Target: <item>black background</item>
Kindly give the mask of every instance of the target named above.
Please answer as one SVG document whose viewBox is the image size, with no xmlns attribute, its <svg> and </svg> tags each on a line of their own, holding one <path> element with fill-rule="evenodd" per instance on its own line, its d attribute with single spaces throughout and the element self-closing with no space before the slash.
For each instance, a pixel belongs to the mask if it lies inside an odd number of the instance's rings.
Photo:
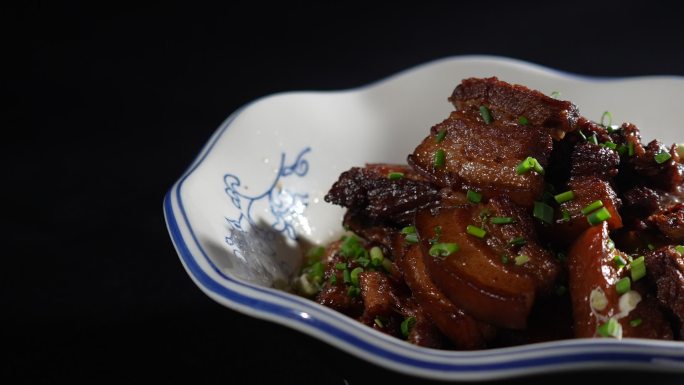
<svg viewBox="0 0 684 385">
<path fill-rule="evenodd" d="M 4 60 L 19 67 L 2 75 L 11 100 L 1 108 L 6 129 L 2 144 L 5 209 L 1 219 L 6 239 L 0 294 L 3 350 L 9 353 L 0 367 L 13 382 L 47 383 L 74 381 L 244 383 L 271 379 L 302 384 L 355 384 L 382 381 L 421 382 L 368 364 L 302 334 L 228 310 L 207 298 L 192 282 L 183 269 L 169 239 L 162 216 L 162 198 L 219 124 L 233 111 L 253 99 L 276 92 L 294 90 L 333 90 L 359 86 L 433 59 L 462 54 L 493 54 L 521 59 L 570 72 L 597 76 L 684 75 L 684 29 L 678 9 L 652 4 L 604 3 L 520 2 L 435 2 L 406 5 L 390 2 L 379 5 L 336 3 L 247 4 L 224 1 L 219 7 L 161 2 L 143 5 L 63 5 L 31 3 L 3 11 L 6 46 Z M 515 379 L 511 383 L 550 383 L 562 380 L 620 383 L 676 383 L 676 375 L 598 371 Z"/>
</svg>

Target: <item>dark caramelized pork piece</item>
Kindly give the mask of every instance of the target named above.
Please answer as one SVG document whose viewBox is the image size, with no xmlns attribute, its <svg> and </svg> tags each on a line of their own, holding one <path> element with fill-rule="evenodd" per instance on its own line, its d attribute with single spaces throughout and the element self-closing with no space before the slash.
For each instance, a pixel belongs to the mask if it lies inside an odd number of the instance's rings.
<svg viewBox="0 0 684 385">
<path fill-rule="evenodd" d="M 612 141 L 612 139 L 605 127 L 587 119 L 584 117 L 580 117 L 577 122 L 577 132 L 589 140 L 593 140 L 592 137 L 596 137 L 596 143 L 602 143 Z"/>
<path fill-rule="evenodd" d="M 471 111 L 478 115 L 481 106 L 487 106 L 492 114 L 494 120 L 517 121 L 521 116 L 526 118 L 530 125 L 543 127 L 552 134 L 555 139 L 561 140 L 566 132 L 573 131 L 579 116 L 576 106 L 570 102 L 554 99 L 539 92 L 520 85 L 513 85 L 499 80 L 495 77 L 489 78 L 472 78 L 463 80 L 456 88 L 449 99 L 453 103 L 457 110 L 464 111 Z"/>
<path fill-rule="evenodd" d="M 675 242 L 684 242 L 684 204 L 680 203 L 658 212 L 650 216 L 648 219 L 651 223 L 655 224 L 662 233 L 671 240 Z"/>
<path fill-rule="evenodd" d="M 609 181 L 618 174 L 618 167 L 620 160 L 617 152 L 608 148 L 593 144 L 588 142 L 584 142 L 576 145 L 572 154 L 571 161 L 571 176 L 574 178 L 579 177 L 594 176 L 602 180 Z"/>
<path fill-rule="evenodd" d="M 386 318 L 390 317 L 396 307 L 397 299 L 398 295 L 393 283 L 387 274 L 377 271 L 365 271 L 359 274 L 359 285 L 364 306 L 364 312 L 360 319 L 368 321 L 366 323 L 372 323 L 376 317 Z"/>
<path fill-rule="evenodd" d="M 527 275 L 533 278 L 538 296 L 547 296 L 552 290 L 560 271 L 560 263 L 549 251 L 540 246 L 529 211 L 518 206 L 505 197 L 492 198 L 488 203 L 478 206 L 477 211 L 480 215 L 473 217 L 471 223 L 487 231 L 487 235 L 484 239 L 488 247 L 503 260 L 508 259 L 510 264 L 509 268 L 513 270 Z M 514 258 L 521 255 L 528 257 L 527 261 L 519 265 L 515 264 Z M 513 223 L 496 224 L 496 220 L 503 218 L 510 218 Z"/>
<path fill-rule="evenodd" d="M 684 164 L 677 150 L 677 146 L 673 145 L 668 148 L 656 140 L 651 141 L 646 147 L 641 144 L 640 130 L 634 124 L 625 123 L 617 130 L 610 134 L 613 141 L 619 145 L 624 145 L 628 150 L 623 152 L 622 156 L 623 164 L 620 171 L 619 184 L 628 189 L 635 185 L 645 185 L 650 188 L 663 190 L 669 193 L 677 193 L 684 182 Z"/>
<path fill-rule="evenodd" d="M 514 329 L 524 328 L 535 297 L 536 280 L 512 262 L 504 263 L 501 256 L 488 246 L 486 240 L 467 233 L 467 226 L 476 223 L 474 218 L 479 218 L 480 210 L 475 206 L 470 207 L 441 209 L 434 214 L 427 210 L 419 211 L 416 215 L 416 226 L 423 249 L 423 258 L 430 276 L 436 285 L 452 302 L 477 319 L 498 326 Z M 430 240 L 438 238 L 440 243 L 456 243 L 461 249 L 445 257 L 429 255 Z"/>
<path fill-rule="evenodd" d="M 527 125 L 495 120 L 489 124 L 474 116 L 460 112 L 452 112 L 449 118 L 432 128 L 430 133 L 408 158 L 410 164 L 433 183 L 441 187 L 449 187 L 459 190 L 471 189 L 481 191 L 485 197 L 507 195 L 517 204 L 529 207 L 543 193 L 544 183 L 543 176 L 533 171 L 520 174 L 516 173 L 516 166 L 528 157 L 534 157 L 544 168 L 552 148 L 552 140 L 548 130 L 541 126 Z M 444 155 L 443 165 L 438 159 L 438 152 Z M 441 131 L 445 132 L 444 138 L 437 143 Z"/>
<path fill-rule="evenodd" d="M 646 267 L 647 274 L 651 280 L 655 282 L 657 289 L 657 298 L 661 305 L 667 308 L 676 317 L 679 322 L 679 339 L 684 339 L 684 256 L 673 247 L 669 246 L 655 250 L 645 255 Z"/>
<path fill-rule="evenodd" d="M 635 156 L 630 159 L 635 174 L 648 180 L 650 185 L 657 187 L 669 192 L 673 192 L 684 183 L 684 164 L 682 164 L 676 145 L 672 145 L 669 149 L 654 139 L 643 149 L 643 153 L 635 148 Z"/>
<path fill-rule="evenodd" d="M 325 280 L 321 290 L 317 296 L 316 301 L 321 304 L 354 318 L 356 318 L 362 315 L 364 308 L 363 302 L 359 296 L 350 296 L 348 292 L 348 288 L 344 281 L 343 272 L 334 266 L 339 263 L 345 263 L 348 261 L 339 254 L 339 247 L 333 247 L 331 255 L 326 257 L 326 266 L 324 276 Z M 334 275 L 335 279 L 331 279 Z"/>
<path fill-rule="evenodd" d="M 611 217 L 607 220 L 610 230 L 618 229 L 622 227 L 622 220 L 618 211 L 620 207 L 621 202 L 608 182 L 602 180 L 596 177 L 581 177 L 570 180 L 568 188 L 574 192 L 574 199 L 568 201 L 560 204 L 560 210 L 556 210 L 556 220 L 550 231 L 546 235 L 560 245 L 567 245 L 572 242 L 587 229 L 591 227 L 587 217 L 582 211 L 596 201 L 602 201 L 602 206 L 607 209 Z M 563 213 L 566 213 L 566 219 L 563 218 Z"/>
<path fill-rule="evenodd" d="M 397 256 L 399 266 L 403 272 L 405 280 L 413 295 L 441 332 L 448 337 L 455 346 L 460 349 L 474 349 L 486 347 L 487 334 L 491 334 L 491 328 L 477 321 L 467 314 L 444 295 L 435 285 L 428 274 L 423 258 L 422 252 L 419 245 L 415 244 L 402 249 L 402 253 Z M 403 239 L 399 238 L 397 242 L 404 243 Z"/>
<path fill-rule="evenodd" d="M 353 168 L 341 174 L 338 180 L 325 197 L 325 201 L 348 208 L 351 213 L 362 213 L 363 217 L 375 222 L 399 226 L 404 226 L 410 223 L 417 208 L 434 206 L 439 200 L 438 191 L 408 167 L 399 165 L 379 165 L 375 164 L 362 168 Z M 399 172 L 404 175 L 396 180 L 388 178 L 391 172 Z"/>
<path fill-rule="evenodd" d="M 662 210 L 661 198 L 663 194 L 659 194 L 656 190 L 643 186 L 638 186 L 629 190 L 623 194 L 625 209 L 628 209 L 641 218 L 646 218 L 657 211 Z"/>
<path fill-rule="evenodd" d="M 612 337 L 646 337 L 666 339 L 672 339 L 671 328 L 663 313 L 653 306 L 651 301 L 646 300 L 647 293 L 641 282 L 632 283 L 632 289 L 624 294 L 618 294 L 616 285 L 622 277 L 628 276 L 626 268 L 615 262 L 616 254 L 623 260 L 627 260 L 627 256 L 615 249 L 610 241 L 607 222 L 587 229 L 574 243 L 568 254 L 569 272 L 569 285 L 572 302 L 574 322 L 575 338 L 599 337 L 598 328 L 612 319 L 620 324 L 623 333 Z M 640 317 L 644 327 L 632 327 L 630 321 Z"/>
</svg>

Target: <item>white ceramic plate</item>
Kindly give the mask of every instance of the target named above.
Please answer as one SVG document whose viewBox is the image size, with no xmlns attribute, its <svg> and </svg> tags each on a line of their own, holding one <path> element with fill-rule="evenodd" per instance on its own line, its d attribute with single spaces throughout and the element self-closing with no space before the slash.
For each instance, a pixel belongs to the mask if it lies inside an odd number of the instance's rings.
<svg viewBox="0 0 684 385">
<path fill-rule="evenodd" d="M 234 112 L 216 132 L 185 174 L 180 178 L 165 197 L 164 211 L 170 236 L 189 275 L 206 294 L 223 305 L 252 316 L 277 322 L 315 337 L 359 357 L 397 371 L 430 378 L 460 380 L 480 380 L 556 371 L 602 367 L 656 370 L 684 370 L 684 343 L 634 339 L 618 340 L 600 339 L 571 340 L 473 352 L 445 351 L 422 348 L 382 334 L 332 310 L 282 290 L 299 267 L 302 244 L 322 244 L 340 237 L 343 209 L 323 202 L 323 196 L 342 171 L 369 162 L 403 162 L 432 126 L 447 117 L 452 108 L 446 99 L 462 78 L 494 76 L 544 92 L 560 91 L 560 98 L 575 102 L 584 116 L 598 121 L 605 110 L 611 111 L 614 123 L 630 121 L 641 127 L 645 142 L 656 137 L 669 144 L 682 139 L 684 78 L 667 76 L 612 79 L 578 77 L 515 60 L 493 57 L 469 56 L 443 59 L 420 66 L 362 88 L 335 92 L 291 92 L 264 97 Z"/>
</svg>

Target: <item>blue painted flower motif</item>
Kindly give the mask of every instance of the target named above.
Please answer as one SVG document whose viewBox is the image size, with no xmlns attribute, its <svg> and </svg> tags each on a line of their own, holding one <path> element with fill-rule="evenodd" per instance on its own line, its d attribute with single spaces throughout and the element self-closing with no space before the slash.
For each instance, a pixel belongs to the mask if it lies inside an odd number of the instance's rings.
<svg viewBox="0 0 684 385">
<path fill-rule="evenodd" d="M 301 217 L 309 202 L 309 197 L 307 193 L 297 193 L 281 187 L 283 180 L 293 176 L 304 177 L 308 172 L 310 163 L 303 157 L 312 150 L 308 147 L 300 152 L 292 163 L 286 164 L 286 153 L 281 154 L 280 164 L 276 175 L 270 186 L 263 192 L 253 196 L 245 194 L 241 186 L 241 179 L 233 174 L 224 174 L 225 191 L 234 207 L 238 209 L 240 213 L 236 218 L 226 218 L 229 229 L 225 241 L 237 256 L 244 259 L 246 252 L 254 252 L 264 255 L 275 256 L 275 241 L 279 235 L 295 241 L 297 237 L 293 221 Z M 268 207 L 269 215 L 264 216 L 260 214 L 258 221 L 254 214 L 255 209 L 264 205 Z M 249 238 L 243 233 L 250 233 Z"/>
</svg>

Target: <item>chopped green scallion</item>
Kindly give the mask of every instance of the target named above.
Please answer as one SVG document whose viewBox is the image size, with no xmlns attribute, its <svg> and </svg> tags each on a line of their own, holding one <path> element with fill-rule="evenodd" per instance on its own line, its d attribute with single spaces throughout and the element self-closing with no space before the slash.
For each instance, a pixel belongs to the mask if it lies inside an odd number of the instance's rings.
<svg viewBox="0 0 684 385">
<path fill-rule="evenodd" d="M 620 144 L 617 148 L 618 153 L 621 155 L 625 155 L 627 152 L 627 146 L 623 144 Z"/>
<path fill-rule="evenodd" d="M 610 141 L 608 141 L 601 144 L 600 145 L 600 146 L 608 148 L 612 150 L 614 150 L 618 147 L 617 146 L 614 142 Z"/>
<path fill-rule="evenodd" d="M 602 116 L 601 119 L 601 125 L 605 127 L 610 127 L 612 123 L 612 115 L 609 111 L 605 111 Z"/>
<path fill-rule="evenodd" d="M 634 156 L 635 153 L 634 146 L 633 142 L 629 141 L 627 146 L 628 150 L 628 156 L 630 157 Z"/>
<path fill-rule="evenodd" d="M 552 207 L 543 202 L 534 201 L 533 216 L 538 219 L 547 224 L 551 224 L 553 220 L 554 210 Z"/>
<path fill-rule="evenodd" d="M 366 253 L 366 251 L 362 244 L 361 240 L 353 234 L 351 235 L 342 237 L 342 243 L 340 247 L 340 254 L 345 257 L 357 257 L 362 255 Z"/>
<path fill-rule="evenodd" d="M 621 254 L 615 254 L 613 258 L 613 260 L 619 268 L 626 266 L 626 261 L 619 255 Z"/>
<path fill-rule="evenodd" d="M 554 198 L 557 203 L 561 204 L 568 201 L 572 200 L 575 196 L 573 191 L 569 190 L 559 194 L 555 195 Z"/>
<path fill-rule="evenodd" d="M 519 124 L 524 125 L 526 125 L 525 126 L 529 124 L 529 120 L 524 116 L 520 116 L 518 120 Z"/>
<path fill-rule="evenodd" d="M 684 255 L 684 246 L 682 245 L 677 245 L 676 247 L 675 245 L 675 250 L 679 253 Z"/>
<path fill-rule="evenodd" d="M 335 268 L 339 270 L 343 270 L 347 269 L 347 264 L 345 263 L 337 263 L 335 266 Z"/>
<path fill-rule="evenodd" d="M 587 139 L 588 142 L 593 144 L 598 145 L 598 139 L 596 134 L 594 133 L 592 136 Z"/>
<path fill-rule="evenodd" d="M 441 129 L 436 136 L 436 143 L 441 143 L 445 138 L 447 132 L 446 129 Z"/>
<path fill-rule="evenodd" d="M 551 98 L 558 99 L 560 97 L 561 93 L 558 91 L 553 91 L 550 95 Z"/>
<path fill-rule="evenodd" d="M 357 267 L 351 271 L 350 276 L 351 284 L 355 286 L 359 286 L 359 274 L 365 270 L 361 267 Z"/>
<path fill-rule="evenodd" d="M 351 276 L 349 270 L 345 269 L 343 272 L 343 282 L 347 284 L 351 283 Z"/>
<path fill-rule="evenodd" d="M 371 262 L 370 259 L 369 259 L 364 256 L 357 258 L 356 261 L 358 263 L 364 267 L 367 267 L 370 263 Z"/>
<path fill-rule="evenodd" d="M 632 261 L 630 264 L 630 269 L 631 279 L 635 282 L 642 278 L 646 275 L 646 269 L 645 260 L 644 256 L 640 256 Z"/>
<path fill-rule="evenodd" d="M 446 257 L 458 251 L 460 247 L 455 243 L 435 243 L 429 250 L 429 254 L 433 257 Z"/>
<path fill-rule="evenodd" d="M 596 210 L 602 207 L 603 207 L 603 202 L 600 200 L 596 200 L 584 208 L 581 211 L 583 215 L 587 215 Z"/>
<path fill-rule="evenodd" d="M 518 246 L 525 245 L 527 242 L 525 238 L 521 236 L 515 238 L 510 241 L 509 242 L 510 245 L 514 246 Z"/>
<path fill-rule="evenodd" d="M 516 174 L 521 175 L 533 170 L 540 174 L 544 175 L 544 169 L 534 157 L 528 157 L 520 162 L 516 167 Z"/>
<path fill-rule="evenodd" d="M 401 234 L 412 234 L 417 232 L 417 230 L 415 226 L 407 226 L 401 229 Z"/>
<path fill-rule="evenodd" d="M 486 124 L 490 124 L 493 120 L 490 110 L 485 106 L 483 104 L 479 109 L 483 120 Z"/>
<path fill-rule="evenodd" d="M 661 164 L 669 160 L 671 157 L 670 153 L 666 152 L 668 151 L 663 150 L 654 156 L 654 161 L 655 159 L 656 163 Z"/>
<path fill-rule="evenodd" d="M 528 262 L 529 261 L 529 257 L 526 255 L 519 255 L 514 258 L 515 264 L 515 265 L 519 266 L 524 264 Z"/>
<path fill-rule="evenodd" d="M 384 256 L 383 252 L 381 248 L 377 246 L 375 246 L 370 249 L 370 256 L 371 264 L 376 267 L 380 266 L 381 265 L 383 260 L 384 260 Z"/>
<path fill-rule="evenodd" d="M 381 318 L 380 317 L 376 317 L 374 320 L 374 324 L 378 326 L 380 328 L 384 328 L 384 324 Z"/>
<path fill-rule="evenodd" d="M 388 179 L 391 180 L 399 180 L 403 178 L 404 177 L 404 173 L 400 172 L 390 172 L 388 175 Z"/>
<path fill-rule="evenodd" d="M 607 322 L 599 326 L 597 329 L 598 334 L 604 337 L 615 338 L 620 338 L 622 335 L 622 328 L 619 322 L 614 318 L 610 318 Z"/>
<path fill-rule="evenodd" d="M 589 224 L 593 226 L 598 224 L 611 218 L 611 215 L 609 211 L 604 207 L 600 208 L 602 209 L 597 210 L 586 217 Z"/>
<path fill-rule="evenodd" d="M 493 217 L 489 219 L 492 224 L 509 224 L 516 223 L 516 221 L 514 218 L 510 217 Z"/>
<path fill-rule="evenodd" d="M 401 234 L 405 235 L 405 241 L 409 243 L 417 243 L 418 241 L 418 237 L 415 226 L 409 226 L 402 228 L 401 233 Z"/>
<path fill-rule="evenodd" d="M 442 149 L 438 149 L 435 154 L 434 157 L 433 164 L 434 168 L 436 168 L 443 167 L 445 163 L 445 151 Z"/>
<path fill-rule="evenodd" d="M 468 234 L 472 235 L 478 238 L 484 238 L 486 234 L 486 231 L 481 228 L 477 227 L 473 225 L 468 225 L 466 229 Z"/>
<path fill-rule="evenodd" d="M 405 241 L 408 243 L 418 243 L 418 235 L 415 233 L 411 234 L 407 234 L 405 237 Z"/>
<path fill-rule="evenodd" d="M 482 194 L 475 191 L 469 190 L 468 189 L 466 196 L 468 200 L 469 201 L 473 203 L 477 203 L 481 202 L 482 196 Z"/>
<path fill-rule="evenodd" d="M 615 286 L 616 288 L 616 292 L 621 295 L 627 292 L 631 289 L 631 281 L 629 277 L 624 277 L 617 282 Z"/>
<path fill-rule="evenodd" d="M 636 318 L 629 321 L 630 326 L 635 327 L 637 327 L 642 324 L 642 319 L 640 318 Z"/>
<path fill-rule="evenodd" d="M 435 226 L 434 229 L 434 237 L 429 240 L 429 243 L 432 245 L 438 242 L 441 236 L 442 232 L 442 227 L 440 226 Z"/>
<path fill-rule="evenodd" d="M 587 139 L 586 135 L 580 130 L 578 130 L 577 133 L 579 134 L 582 139 L 586 141 Z"/>
<path fill-rule="evenodd" d="M 359 288 L 355 286 L 350 286 L 347 291 L 348 296 L 351 297 L 357 297 L 360 293 L 361 292 L 360 288 Z"/>
<path fill-rule="evenodd" d="M 561 221 L 564 222 L 569 222 L 571 218 L 569 211 L 565 210 L 562 210 L 562 217 Z"/>
<path fill-rule="evenodd" d="M 410 332 L 412 328 L 415 324 L 416 322 L 416 318 L 412 316 L 405 318 L 400 325 L 400 329 L 403 337 L 406 338 L 408 337 Z"/>
<path fill-rule="evenodd" d="M 502 255 L 501 257 L 501 261 L 503 264 L 507 264 L 509 261 L 509 257 L 506 255 Z"/>
</svg>

